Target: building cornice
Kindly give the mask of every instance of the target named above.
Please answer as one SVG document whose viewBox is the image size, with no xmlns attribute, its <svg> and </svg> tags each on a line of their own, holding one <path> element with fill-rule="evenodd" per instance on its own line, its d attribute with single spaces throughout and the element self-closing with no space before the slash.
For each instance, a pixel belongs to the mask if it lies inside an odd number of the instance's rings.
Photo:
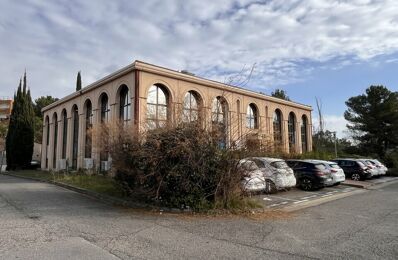
<svg viewBox="0 0 398 260">
<path fill-rule="evenodd" d="M 173 70 L 159 66 L 136 60 L 135 63 L 135 68 L 138 70 L 151 73 L 186 81 L 193 83 L 199 84 L 205 86 L 210 86 L 218 89 L 245 95 L 253 97 L 280 104 L 302 109 L 312 111 L 312 107 L 306 105 L 291 101 L 289 101 L 274 97 L 264 94 L 249 90 L 234 86 L 207 79 Z"/>
<path fill-rule="evenodd" d="M 234 86 L 203 78 L 197 76 L 191 75 L 174 70 L 136 60 L 135 62 L 93 83 L 85 87 L 79 91 L 73 93 L 43 108 L 42 113 L 70 100 L 105 84 L 115 79 L 135 70 L 156 74 L 160 75 L 201 85 L 208 86 L 222 90 L 233 92 L 237 94 L 243 94 L 254 98 L 258 98 L 267 101 L 310 111 L 312 111 L 312 107 L 295 102 L 281 99 L 264 94 Z"/>
</svg>

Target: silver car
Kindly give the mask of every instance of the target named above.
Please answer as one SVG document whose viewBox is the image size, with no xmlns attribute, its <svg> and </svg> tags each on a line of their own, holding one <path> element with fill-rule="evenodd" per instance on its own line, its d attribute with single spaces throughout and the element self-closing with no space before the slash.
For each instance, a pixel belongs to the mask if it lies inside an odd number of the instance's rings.
<svg viewBox="0 0 398 260">
<path fill-rule="evenodd" d="M 296 186 L 296 179 L 293 170 L 288 166 L 284 160 L 275 158 L 259 157 L 255 157 L 246 159 L 251 161 L 255 163 L 256 165 L 261 171 L 265 179 L 265 186 L 264 193 L 274 193 L 279 190 L 288 189 Z"/>
<path fill-rule="evenodd" d="M 331 176 L 332 178 L 332 182 L 328 183 L 328 185 L 339 185 L 340 183 L 345 181 L 345 175 L 344 171 L 336 162 L 319 160 L 319 162 L 321 162 L 327 165 L 330 169 Z"/>
</svg>

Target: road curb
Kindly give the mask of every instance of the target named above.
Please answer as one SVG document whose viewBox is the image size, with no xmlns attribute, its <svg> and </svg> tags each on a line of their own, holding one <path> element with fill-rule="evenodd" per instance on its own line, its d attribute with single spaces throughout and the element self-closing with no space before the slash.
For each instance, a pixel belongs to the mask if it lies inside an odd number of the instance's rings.
<svg viewBox="0 0 398 260">
<path fill-rule="evenodd" d="M 15 175 L 9 172 L 5 173 L 4 172 L 1 174 L 18 178 L 26 179 L 38 182 L 46 183 L 54 185 L 76 192 L 98 200 L 106 204 L 125 207 L 150 210 L 155 211 L 175 213 L 182 213 L 193 212 L 187 209 L 182 209 L 163 207 L 158 207 L 148 204 L 130 201 L 117 198 L 102 194 L 92 191 L 84 189 L 67 184 L 55 181 L 49 180 L 38 179 L 30 177 L 24 176 Z"/>
<path fill-rule="evenodd" d="M 398 177 L 397 179 L 393 179 L 383 182 L 378 183 L 368 182 L 363 181 L 360 183 L 346 182 L 342 182 L 341 185 L 354 187 L 364 189 L 370 189 L 372 187 L 382 185 L 384 184 L 398 181 Z"/>
</svg>

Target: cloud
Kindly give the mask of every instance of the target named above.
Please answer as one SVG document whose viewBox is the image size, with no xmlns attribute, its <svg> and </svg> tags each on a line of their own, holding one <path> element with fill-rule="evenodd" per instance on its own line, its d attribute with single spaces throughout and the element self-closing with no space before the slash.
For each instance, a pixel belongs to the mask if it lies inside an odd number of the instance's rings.
<svg viewBox="0 0 398 260">
<path fill-rule="evenodd" d="M 337 61 L 331 65 L 336 68 L 355 62 L 367 61 L 379 55 L 391 54 L 398 51 L 398 17 L 398 2 L 394 0 L 376 0 L 336 1 L 316 0 L 267 1 L 263 2 L 246 0 L 192 1 L 173 0 L 167 1 L 148 0 L 144 1 L 58 1 L 32 0 L 18 1 L 6 0 L 0 2 L 0 37 L 2 41 L 0 49 L 0 96 L 11 96 L 22 72 L 27 67 L 29 82 L 34 96 L 47 95 L 61 97 L 73 91 L 77 71 L 82 70 L 83 84 L 86 85 L 107 74 L 138 59 L 176 69 L 187 69 L 197 74 L 223 81 L 226 76 L 239 72 L 244 65 L 249 66 L 256 63 L 256 68 L 249 86 L 257 89 L 273 87 L 303 80 L 310 75 L 315 66 L 329 66 L 328 61 Z"/>
<path fill-rule="evenodd" d="M 340 138 L 348 138 L 351 136 L 350 135 L 346 126 L 348 122 L 345 120 L 344 116 L 328 115 L 323 115 L 324 125 L 324 130 L 328 130 L 333 132 L 336 131 L 337 136 Z M 313 121 L 313 126 L 315 131 L 319 131 L 319 119 L 318 117 L 314 117 L 312 123 Z"/>
</svg>

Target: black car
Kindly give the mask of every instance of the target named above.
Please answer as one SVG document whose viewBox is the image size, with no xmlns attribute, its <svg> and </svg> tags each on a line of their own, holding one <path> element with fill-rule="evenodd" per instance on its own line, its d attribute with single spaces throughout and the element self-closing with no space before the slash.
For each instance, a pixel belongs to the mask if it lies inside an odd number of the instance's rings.
<svg viewBox="0 0 398 260">
<path fill-rule="evenodd" d="M 369 169 L 364 163 L 359 160 L 353 159 L 334 159 L 336 160 L 331 160 L 337 163 L 344 171 L 346 178 L 350 178 L 350 179 L 358 181 L 359 180 L 364 180 L 372 177 L 371 171 Z"/>
<path fill-rule="evenodd" d="M 304 190 L 311 190 L 319 188 L 322 188 L 332 182 L 332 179 L 330 174 L 330 170 L 322 163 L 309 160 L 286 160 L 287 164 L 293 169 L 297 182 L 298 187 Z"/>
</svg>

